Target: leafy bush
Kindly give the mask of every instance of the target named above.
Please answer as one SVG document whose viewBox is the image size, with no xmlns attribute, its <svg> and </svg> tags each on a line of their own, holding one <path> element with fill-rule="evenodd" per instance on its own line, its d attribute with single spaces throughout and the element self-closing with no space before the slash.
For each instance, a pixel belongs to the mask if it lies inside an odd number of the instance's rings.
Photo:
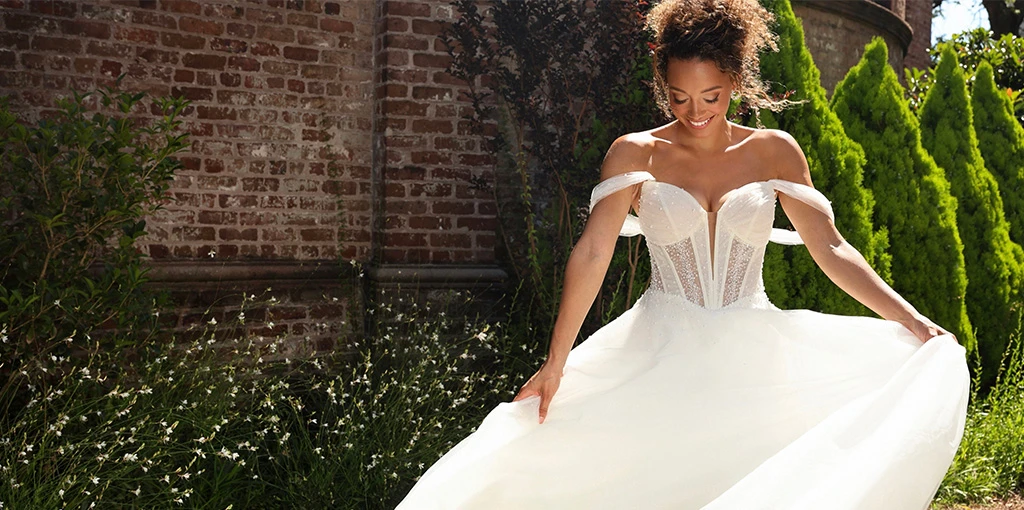
<svg viewBox="0 0 1024 510">
<path fill-rule="evenodd" d="M 867 47 L 861 60 L 836 87 L 832 100 L 832 106 L 844 125 L 846 132 L 864 148 L 869 163 L 865 172 L 864 184 L 873 190 L 877 201 L 874 213 L 875 224 L 888 228 L 892 259 L 893 287 L 923 313 L 954 333 L 965 346 L 972 348 L 976 343 L 965 303 L 967 281 L 962 244 L 957 227 L 956 203 L 944 173 L 922 147 L 918 122 L 903 99 L 903 89 L 888 62 L 888 51 L 883 39 L 877 37 Z"/>
<path fill-rule="evenodd" d="M 957 224 L 963 244 L 968 283 L 966 297 L 968 313 L 975 328 L 986 384 L 991 381 L 1017 321 L 1024 260 L 1024 250 L 1011 240 L 997 181 L 985 167 L 979 149 L 972 118 L 972 109 L 968 98 L 965 76 L 952 49 L 946 47 L 935 73 L 935 81 L 922 104 L 920 117 L 923 145 L 945 171 L 953 195 L 958 199 Z"/>
<path fill-rule="evenodd" d="M 971 94 L 974 125 L 978 139 L 978 145 L 986 166 L 998 182 L 1004 205 L 1007 219 L 1010 224 L 1010 237 L 1019 244 L 1024 242 L 1024 128 L 1013 118 L 1012 101 L 1010 95 L 996 86 L 993 77 L 993 68 L 986 62 L 982 62 L 978 67 L 973 81 Z"/>
<path fill-rule="evenodd" d="M 478 133 L 488 133 L 484 123 L 497 119 L 500 128 L 485 141 L 497 160 L 494 185 L 505 262 L 518 282 L 520 308 L 512 314 L 546 331 L 554 322 L 567 258 L 584 225 L 590 190 L 598 182 L 601 160 L 613 140 L 626 132 L 650 129 L 659 114 L 644 82 L 651 79 L 651 67 L 641 21 L 647 2 L 615 2 L 595 8 L 586 0 L 557 2 L 502 0 L 489 3 L 486 19 L 474 0 L 460 0 L 453 2 L 459 18 L 446 29 L 444 38 L 453 59 L 449 73 L 470 83 Z M 596 304 L 581 332 L 582 337 L 599 326 L 603 319 L 625 311 L 646 286 L 649 269 L 639 238 L 622 240 Z"/>
<path fill-rule="evenodd" d="M 865 161 L 864 152 L 859 145 L 846 135 L 839 120 L 829 107 L 825 91 L 820 82 L 820 75 L 804 42 L 803 29 L 787 0 L 765 0 L 761 2 L 776 15 L 779 51 L 762 55 L 761 73 L 764 80 L 785 91 L 794 91 L 790 99 L 805 102 L 776 114 L 765 112 L 760 115 L 765 126 L 786 130 L 799 142 L 808 160 L 813 182 L 834 204 L 837 227 L 848 241 L 859 250 L 884 279 L 890 280 L 890 257 L 886 252 L 888 240 L 884 229 L 876 230 L 872 222 L 873 197 L 870 190 L 861 186 Z M 868 310 L 832 283 L 817 266 L 805 248 L 771 245 L 766 255 L 765 274 L 766 291 L 775 303 L 784 308 L 808 308 L 831 313 L 862 314 Z"/>
<path fill-rule="evenodd" d="M 134 242 L 145 233 L 145 216 L 159 208 L 179 162 L 172 157 L 187 146 L 187 134 L 178 134 L 179 116 L 187 103 L 181 99 L 156 98 L 151 106 L 164 114 L 145 126 L 134 115 L 148 105 L 142 103 L 144 95 L 106 89 L 59 100 L 57 116 L 27 127 L 3 104 L 0 108 L 0 217 L 4 234 L 0 238 L 0 323 L 10 341 L 2 346 L 3 361 L 49 351 L 65 339 L 71 341 L 85 337 L 101 325 L 107 328 L 131 328 L 152 317 L 153 297 L 142 290 L 145 272 Z"/>
<path fill-rule="evenodd" d="M 979 386 L 975 380 L 964 435 L 957 453 L 936 497 L 936 501 L 942 503 L 980 503 L 1005 498 L 1024 488 L 1024 448 L 1021 444 L 1024 433 L 1024 348 L 1018 322 L 1017 332 L 1008 345 L 999 368 L 997 383 L 983 399 L 979 399 Z"/>
<path fill-rule="evenodd" d="M 277 362 L 268 361 L 282 345 L 282 340 L 221 339 L 210 328 L 191 344 L 157 343 L 129 363 L 121 353 L 99 350 L 80 360 L 57 358 L 60 373 L 47 388 L 33 385 L 31 372 L 0 393 L 0 469 L 6 482 L 0 485 L 0 502 L 8 508 L 176 508 L 183 505 L 216 508 L 307 508 L 392 509 L 424 469 L 477 426 L 487 411 L 515 394 L 538 355 L 517 336 L 493 325 L 448 320 L 442 310 L 398 312 L 387 305 L 371 310 L 393 318 L 375 336 L 355 341 L 335 357 Z M 13 404 L 25 393 L 30 403 L 21 409 Z M 242 305 L 240 314 L 255 303 Z"/>
<path fill-rule="evenodd" d="M 976 29 L 955 34 L 951 39 L 940 41 L 929 50 L 933 60 L 936 64 L 947 47 L 957 54 L 959 65 L 968 76 L 972 75 L 982 62 L 987 62 L 993 69 L 993 75 L 997 87 L 1008 90 L 1019 122 L 1024 122 L 1024 98 L 1019 94 L 1024 88 L 1024 37 L 1006 34 L 995 40 L 991 31 L 983 28 Z"/>
</svg>

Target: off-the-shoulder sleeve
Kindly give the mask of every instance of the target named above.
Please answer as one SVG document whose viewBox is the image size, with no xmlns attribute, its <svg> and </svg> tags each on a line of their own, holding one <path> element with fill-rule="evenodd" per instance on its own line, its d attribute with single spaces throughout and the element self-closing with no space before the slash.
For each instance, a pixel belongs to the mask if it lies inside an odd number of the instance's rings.
<svg viewBox="0 0 1024 510">
<path fill-rule="evenodd" d="M 817 190 L 807 185 L 780 179 L 769 180 L 775 190 L 809 205 L 827 215 L 834 222 L 834 213 L 829 200 Z M 773 228 L 769 240 L 778 244 L 795 245 L 804 243 L 797 232 L 783 229 Z"/>
<path fill-rule="evenodd" d="M 591 211 L 598 202 L 614 193 L 639 183 L 650 180 L 655 180 L 651 173 L 644 171 L 633 171 L 613 176 L 597 184 L 592 191 L 589 209 Z M 628 214 L 619 233 L 620 236 L 634 236 L 640 234 L 641 230 L 638 218 L 634 215 Z"/>
</svg>

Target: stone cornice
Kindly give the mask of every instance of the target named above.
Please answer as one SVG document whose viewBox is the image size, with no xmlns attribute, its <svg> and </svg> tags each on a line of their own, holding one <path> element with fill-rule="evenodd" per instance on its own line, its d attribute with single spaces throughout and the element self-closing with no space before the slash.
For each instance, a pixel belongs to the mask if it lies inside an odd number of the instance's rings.
<svg viewBox="0 0 1024 510">
<path fill-rule="evenodd" d="M 893 36 L 900 44 L 902 52 L 905 55 L 913 37 L 913 31 L 908 23 L 888 9 L 868 0 L 792 0 L 792 4 L 832 13 L 877 27 Z"/>
</svg>

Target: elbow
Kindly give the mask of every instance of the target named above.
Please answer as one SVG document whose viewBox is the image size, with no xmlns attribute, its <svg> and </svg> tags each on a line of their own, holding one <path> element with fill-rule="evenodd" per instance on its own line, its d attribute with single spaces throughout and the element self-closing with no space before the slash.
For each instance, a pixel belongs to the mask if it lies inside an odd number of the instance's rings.
<svg viewBox="0 0 1024 510">
<path fill-rule="evenodd" d="M 574 247 L 571 254 L 571 258 L 579 260 L 589 265 L 594 264 L 608 263 L 613 255 L 614 249 L 614 243 L 604 243 L 598 242 L 588 236 L 583 235 Z"/>
</svg>

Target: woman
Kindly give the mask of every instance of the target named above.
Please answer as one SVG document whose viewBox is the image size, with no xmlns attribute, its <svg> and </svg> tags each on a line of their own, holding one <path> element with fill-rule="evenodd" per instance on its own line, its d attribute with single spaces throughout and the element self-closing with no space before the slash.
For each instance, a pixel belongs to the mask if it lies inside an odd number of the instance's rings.
<svg viewBox="0 0 1024 510">
<path fill-rule="evenodd" d="M 969 384 L 964 348 L 891 289 L 835 228 L 830 203 L 812 187 L 807 162 L 795 139 L 783 131 L 744 128 L 725 119 L 734 93 L 761 107 L 779 107 L 767 98 L 757 75 L 759 49 L 775 46 L 768 13 L 754 0 L 666 0 L 652 10 L 647 20 L 656 35 L 655 74 L 659 105 L 676 120 L 653 130 L 625 135 L 614 142 L 604 159 L 586 227 L 567 264 L 564 290 L 546 361 L 512 401 L 495 407 L 478 429 L 439 460 L 421 478 L 398 509 L 926 509 L 951 462 L 963 433 Z M 805 244 L 817 264 L 837 285 L 883 318 L 835 316 L 804 310 L 780 311 L 767 300 L 760 273 L 767 241 Z M 644 234 L 653 264 L 650 287 L 632 308 L 571 350 L 572 345 L 609 264 L 617 235 Z M 776 198 L 799 234 L 771 229 Z"/>
</svg>

